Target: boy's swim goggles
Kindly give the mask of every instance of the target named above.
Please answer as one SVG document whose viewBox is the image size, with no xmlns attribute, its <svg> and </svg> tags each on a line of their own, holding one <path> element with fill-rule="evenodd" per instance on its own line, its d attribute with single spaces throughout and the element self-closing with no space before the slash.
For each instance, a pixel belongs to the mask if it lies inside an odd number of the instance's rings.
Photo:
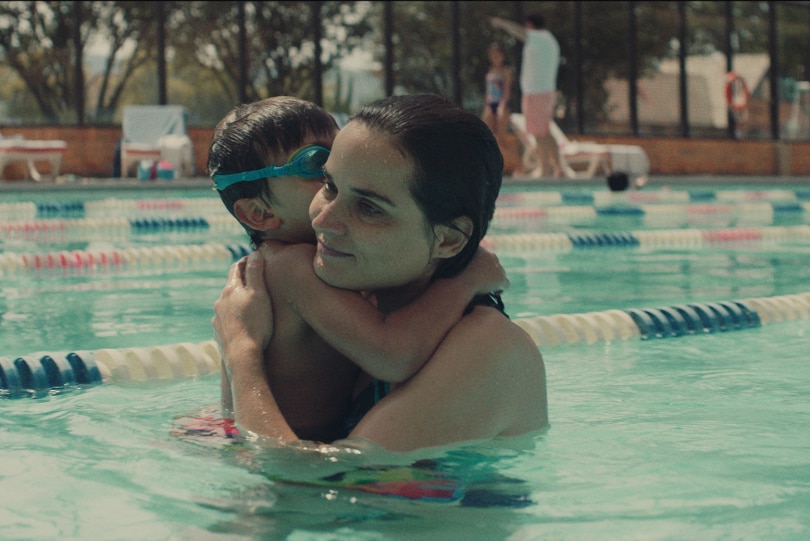
<svg viewBox="0 0 810 541">
<path fill-rule="evenodd" d="M 307 179 L 319 178 L 323 176 L 323 167 L 328 158 L 330 150 L 322 146 L 310 145 L 298 150 L 285 165 L 280 166 L 270 165 L 262 169 L 232 174 L 216 175 L 212 177 L 218 190 L 223 190 L 237 183 L 284 176 L 295 176 Z"/>
</svg>

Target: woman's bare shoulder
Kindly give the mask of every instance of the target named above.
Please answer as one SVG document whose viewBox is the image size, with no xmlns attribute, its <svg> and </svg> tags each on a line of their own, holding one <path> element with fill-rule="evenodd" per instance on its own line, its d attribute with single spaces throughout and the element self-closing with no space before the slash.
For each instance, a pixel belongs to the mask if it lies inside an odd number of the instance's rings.
<svg viewBox="0 0 810 541">
<path fill-rule="evenodd" d="M 500 352 L 512 351 L 541 356 L 537 346 L 529 335 L 517 324 L 495 308 L 482 306 L 476 308 L 462 319 L 455 330 L 476 338 L 472 339 L 479 347 L 486 349 L 495 349 Z"/>
<path fill-rule="evenodd" d="M 546 379 L 544 361 L 538 347 L 527 333 L 515 323 L 493 308 L 480 307 L 463 318 L 446 338 L 443 359 L 461 370 L 454 370 L 455 377 L 460 379 L 462 387 L 474 388 L 478 400 L 487 407 L 494 417 L 493 421 L 498 428 L 497 433 L 503 435 L 519 434 L 544 427 L 547 423 Z"/>
</svg>

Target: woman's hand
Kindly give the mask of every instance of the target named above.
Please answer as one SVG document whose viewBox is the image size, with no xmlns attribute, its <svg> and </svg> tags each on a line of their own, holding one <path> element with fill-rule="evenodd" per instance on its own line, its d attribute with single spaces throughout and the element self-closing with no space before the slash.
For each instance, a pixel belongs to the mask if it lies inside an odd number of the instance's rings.
<svg viewBox="0 0 810 541">
<path fill-rule="evenodd" d="M 297 439 L 278 408 L 267 381 L 264 368 L 264 351 L 269 343 L 273 332 L 272 303 L 264 281 L 265 260 L 261 252 L 257 250 L 233 265 L 230 270 L 227 283 L 215 305 L 215 315 L 212 320 L 215 336 L 223 356 L 224 374 L 227 378 L 223 383 L 223 394 L 227 386 L 230 390 L 234 417 L 239 427 L 255 434 L 292 442 Z"/>
<path fill-rule="evenodd" d="M 215 339 L 219 346 L 228 369 L 233 371 L 233 359 L 254 358 L 254 355 L 243 355 L 248 353 L 261 355 L 272 337 L 273 323 L 271 301 L 264 282 L 264 260 L 260 251 L 255 251 L 231 266 L 226 284 L 219 298 L 214 304 L 215 314 L 212 320 Z"/>
</svg>

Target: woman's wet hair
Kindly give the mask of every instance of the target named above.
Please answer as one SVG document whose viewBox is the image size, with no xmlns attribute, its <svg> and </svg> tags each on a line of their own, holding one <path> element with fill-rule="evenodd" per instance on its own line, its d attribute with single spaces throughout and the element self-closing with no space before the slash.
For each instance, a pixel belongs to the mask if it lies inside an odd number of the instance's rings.
<svg viewBox="0 0 810 541">
<path fill-rule="evenodd" d="M 308 101 L 288 96 L 278 96 L 235 107 L 215 127 L 209 149 L 207 167 L 209 176 L 231 174 L 261 169 L 269 165 L 283 165 L 291 153 L 301 147 L 308 139 L 329 148 L 338 128 L 336 121 L 326 110 Z M 272 181 L 262 180 L 236 183 L 218 192 L 228 211 L 234 214 L 234 205 L 239 199 L 260 197 L 269 204 L 273 203 Z M 242 223 L 255 246 L 260 241 L 259 232 Z"/>
<path fill-rule="evenodd" d="M 440 96 L 429 94 L 415 94 L 385 98 L 361 108 L 349 121 L 359 121 L 383 134 L 413 162 L 415 175 L 410 186 L 412 196 L 424 214 L 429 225 L 445 225 L 453 227 L 453 219 L 465 216 L 472 221 L 473 227 L 466 246 L 455 257 L 442 261 L 432 278 L 453 277 L 466 267 L 486 233 L 495 209 L 495 204 L 502 182 L 503 158 L 493 133 L 480 118 Z"/>
</svg>

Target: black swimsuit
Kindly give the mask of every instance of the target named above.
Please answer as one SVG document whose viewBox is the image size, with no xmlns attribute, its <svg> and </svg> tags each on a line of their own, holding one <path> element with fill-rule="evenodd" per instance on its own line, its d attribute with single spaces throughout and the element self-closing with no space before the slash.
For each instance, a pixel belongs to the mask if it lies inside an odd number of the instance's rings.
<svg viewBox="0 0 810 541">
<path fill-rule="evenodd" d="M 344 421 L 344 434 L 340 437 L 347 437 L 365 414 L 384 397 L 390 392 L 390 383 L 379 380 L 373 380 L 353 401 L 349 412 Z M 469 314 L 477 306 L 485 306 L 492 307 L 496 309 L 508 318 L 502 299 L 498 293 L 491 293 L 474 297 L 465 310 L 464 315 Z"/>
<path fill-rule="evenodd" d="M 487 294 L 475 296 L 465 310 L 464 315 L 469 314 L 477 306 L 488 306 L 496 309 L 508 318 L 509 316 L 505 311 L 505 307 L 499 293 L 489 293 Z"/>
</svg>

